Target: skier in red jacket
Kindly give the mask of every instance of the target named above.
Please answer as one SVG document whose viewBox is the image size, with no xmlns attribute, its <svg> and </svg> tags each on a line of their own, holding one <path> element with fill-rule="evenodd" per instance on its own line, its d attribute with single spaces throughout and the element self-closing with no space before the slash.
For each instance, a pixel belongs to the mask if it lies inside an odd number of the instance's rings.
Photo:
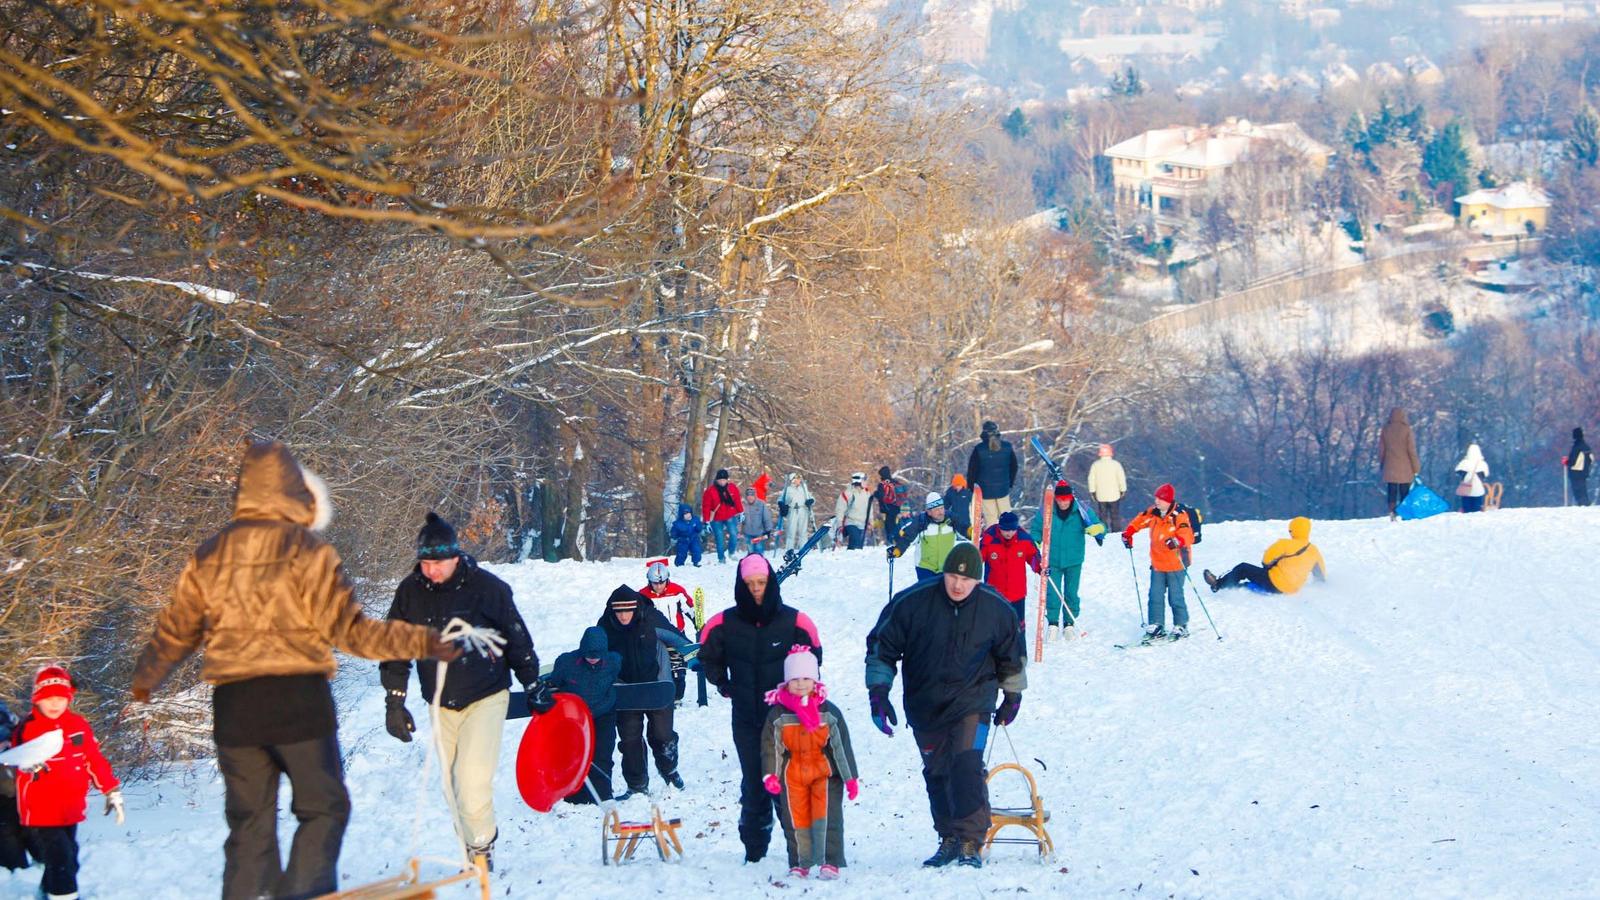
<svg viewBox="0 0 1600 900">
<path fill-rule="evenodd" d="M 119 825 L 125 820 L 120 785 L 100 749 L 88 721 L 69 708 L 76 689 L 68 672 L 60 666 L 45 666 L 36 674 L 32 699 L 34 710 L 12 734 L 12 745 L 19 746 L 54 731 L 62 732 L 62 748 L 41 766 L 16 772 L 18 813 L 32 851 L 46 866 L 39 890 L 47 900 L 74 900 L 77 896 L 78 848 L 75 828 L 86 818 L 86 798 L 91 784 L 105 795 L 105 814 L 115 814 Z"/>
<path fill-rule="evenodd" d="M 1030 535 L 1020 528 L 1019 519 L 1015 512 L 1007 511 L 1000 514 L 998 523 L 985 530 L 981 536 L 980 549 L 985 565 L 985 582 L 994 588 L 1009 602 L 1017 614 L 1023 631 L 1026 623 L 1025 606 L 1029 568 L 1036 573 L 1040 572 L 1041 562 L 1039 548 Z"/>
</svg>

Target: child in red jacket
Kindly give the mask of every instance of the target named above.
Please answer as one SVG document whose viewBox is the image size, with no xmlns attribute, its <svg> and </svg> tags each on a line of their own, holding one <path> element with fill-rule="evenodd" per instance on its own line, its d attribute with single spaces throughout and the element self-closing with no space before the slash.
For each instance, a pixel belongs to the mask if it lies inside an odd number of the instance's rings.
<svg viewBox="0 0 1600 900">
<path fill-rule="evenodd" d="M 78 872 L 76 826 L 85 819 L 87 794 L 91 784 L 105 795 L 105 814 L 115 813 L 119 825 L 125 820 L 119 783 L 99 748 L 89 723 L 69 708 L 76 689 L 68 672 L 60 666 L 46 666 L 38 671 L 34 683 L 32 712 L 11 735 L 16 747 L 55 731 L 62 731 L 62 748 L 38 768 L 19 770 L 16 776 L 18 813 L 32 851 L 44 862 L 45 869 L 40 891 L 49 900 L 74 900 L 78 897 L 76 876 Z"/>
<path fill-rule="evenodd" d="M 1025 606 L 1029 568 L 1035 573 L 1040 572 L 1041 562 L 1039 548 L 1030 535 L 1020 528 L 1020 520 L 1015 512 L 1007 511 L 1000 515 L 998 523 L 983 532 L 980 541 L 980 549 L 985 565 L 985 582 L 995 589 L 1012 605 L 1021 623 L 1021 629 L 1025 632 L 1026 614 Z"/>
</svg>

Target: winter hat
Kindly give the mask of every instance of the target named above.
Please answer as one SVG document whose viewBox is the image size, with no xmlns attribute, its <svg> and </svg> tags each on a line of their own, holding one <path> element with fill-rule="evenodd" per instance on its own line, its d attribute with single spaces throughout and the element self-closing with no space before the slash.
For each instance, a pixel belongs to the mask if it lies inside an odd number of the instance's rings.
<svg viewBox="0 0 1600 900">
<path fill-rule="evenodd" d="M 993 421 L 985 420 L 982 425 L 981 432 L 982 436 L 986 437 L 990 435 L 998 435 L 1000 430 L 997 424 Z"/>
<path fill-rule="evenodd" d="M 967 485 L 967 481 L 964 475 L 959 473 L 952 476 L 951 483 L 952 486 L 958 489 L 964 489 Z"/>
<path fill-rule="evenodd" d="M 718 469 L 714 480 L 726 480 L 731 478 L 727 469 Z"/>
<path fill-rule="evenodd" d="M 882 466 L 878 471 L 879 478 L 887 479 L 892 477 L 892 470 L 887 466 Z"/>
<path fill-rule="evenodd" d="M 1572 436 L 1574 440 L 1580 441 L 1584 439 L 1583 429 L 1580 427 L 1576 427 L 1572 429 Z"/>
<path fill-rule="evenodd" d="M 808 678 L 814 681 L 820 680 L 819 666 L 816 657 L 809 646 L 797 644 L 792 646 L 784 662 L 783 676 L 785 684 L 797 678 Z"/>
<path fill-rule="evenodd" d="M 1069 483 L 1065 479 L 1057 481 L 1055 485 L 1054 492 L 1054 497 L 1073 497 L 1073 491 Z"/>
<path fill-rule="evenodd" d="M 1169 483 L 1165 483 L 1158 487 L 1155 492 L 1155 498 L 1159 501 L 1167 503 L 1171 503 L 1175 502 L 1175 489 L 1173 485 Z"/>
<path fill-rule="evenodd" d="M 752 552 L 741 559 L 738 568 L 738 576 L 742 580 L 759 575 L 771 575 L 771 566 L 763 556 Z"/>
<path fill-rule="evenodd" d="M 982 578 L 982 561 L 980 552 L 976 546 L 966 541 L 958 541 L 946 556 L 942 569 L 944 574 L 954 574 L 974 578 Z"/>
<path fill-rule="evenodd" d="M 1107 458 L 1113 457 L 1114 453 L 1114 449 L 1111 444 L 1105 443 L 1099 444 L 1098 457 Z"/>
<path fill-rule="evenodd" d="M 944 505 L 944 500 L 942 495 L 936 492 L 929 492 L 925 500 L 925 509 L 930 510 L 937 508 L 942 508 Z"/>
<path fill-rule="evenodd" d="M 426 517 L 417 539 L 417 560 L 443 560 L 459 556 L 461 552 L 453 525 L 430 510 Z"/>
<path fill-rule="evenodd" d="M 610 595 L 607 602 L 608 610 L 612 612 L 632 612 L 637 610 L 643 597 L 631 588 L 625 585 L 619 585 Z"/>
<path fill-rule="evenodd" d="M 752 486 L 747 486 L 744 492 L 746 497 L 754 497 L 756 494 L 755 488 Z"/>
<path fill-rule="evenodd" d="M 1018 530 L 1020 526 L 1020 520 L 1016 513 L 1011 511 L 1006 511 L 1001 514 L 998 521 L 998 526 L 1001 531 L 1007 531 Z"/>
<path fill-rule="evenodd" d="M 850 479 L 852 484 L 859 484 L 863 483 L 866 477 L 864 473 L 857 472 L 851 474 Z"/>
<path fill-rule="evenodd" d="M 55 665 L 50 665 L 40 668 L 35 677 L 32 699 L 35 704 L 41 700 L 56 697 L 61 697 L 71 701 L 75 694 L 75 686 L 69 673 L 65 668 Z"/>
<path fill-rule="evenodd" d="M 601 656 L 609 650 L 609 641 L 604 629 L 599 626 L 589 626 L 583 633 L 577 650 L 587 658 L 592 657 L 596 658 Z"/>
</svg>

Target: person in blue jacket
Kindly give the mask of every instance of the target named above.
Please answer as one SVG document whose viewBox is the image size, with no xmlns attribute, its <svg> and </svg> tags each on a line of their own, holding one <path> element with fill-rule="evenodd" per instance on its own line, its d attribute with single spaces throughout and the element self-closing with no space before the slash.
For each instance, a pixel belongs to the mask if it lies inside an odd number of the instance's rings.
<svg viewBox="0 0 1600 900">
<path fill-rule="evenodd" d="M 570 803 L 587 805 L 612 799 L 611 783 L 616 737 L 616 683 L 622 667 L 621 654 L 608 650 L 608 639 L 604 629 L 598 626 L 591 626 L 584 631 L 577 649 L 558 655 L 550 673 L 541 677 L 553 691 L 573 693 L 583 700 L 594 720 L 595 752 L 586 783 L 565 800 Z"/>
<path fill-rule="evenodd" d="M 669 535 L 674 544 L 675 552 L 674 566 L 682 567 L 686 559 L 692 557 L 692 563 L 696 568 L 701 565 L 703 550 L 702 534 L 706 528 L 695 515 L 693 507 L 686 503 L 679 503 L 678 516 L 669 529 Z"/>
</svg>

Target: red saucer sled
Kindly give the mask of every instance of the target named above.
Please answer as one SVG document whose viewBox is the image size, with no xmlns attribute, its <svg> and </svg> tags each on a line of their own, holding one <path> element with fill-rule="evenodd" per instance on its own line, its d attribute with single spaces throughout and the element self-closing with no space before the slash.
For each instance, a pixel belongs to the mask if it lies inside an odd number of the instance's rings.
<svg viewBox="0 0 1600 900">
<path fill-rule="evenodd" d="M 518 790 L 525 803 L 537 812 L 550 812 L 559 801 L 575 792 L 583 785 L 593 759 L 595 744 L 593 719 L 585 703 L 575 694 L 557 692 L 555 706 L 546 713 L 532 716 L 519 745 L 515 768 Z"/>
</svg>

